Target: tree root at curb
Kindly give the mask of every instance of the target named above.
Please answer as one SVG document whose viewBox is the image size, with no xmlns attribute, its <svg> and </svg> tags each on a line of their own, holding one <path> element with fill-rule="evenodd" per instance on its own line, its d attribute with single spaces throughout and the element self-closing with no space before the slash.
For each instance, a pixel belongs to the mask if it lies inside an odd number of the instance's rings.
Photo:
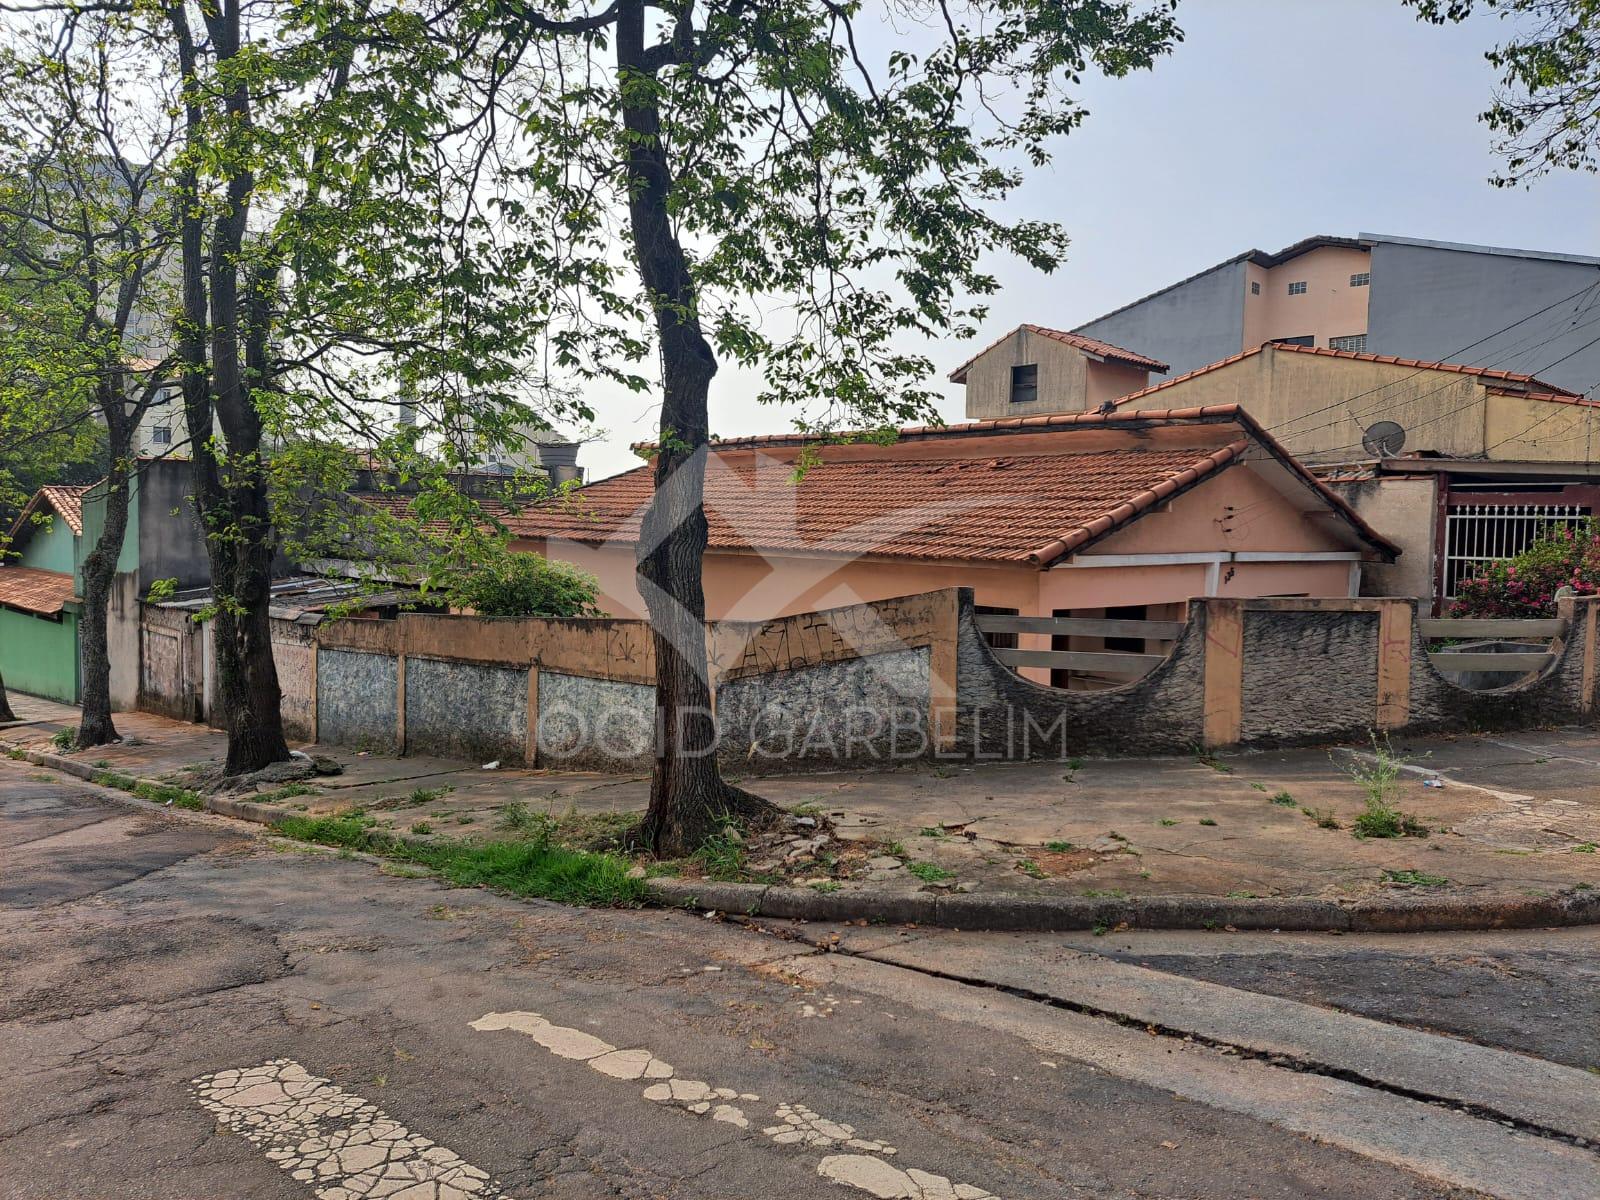
<svg viewBox="0 0 1600 1200">
<path fill-rule="evenodd" d="M 713 785 L 694 794 L 675 796 L 669 805 L 654 805 L 641 822 L 623 836 L 623 845 L 631 849 L 647 851 L 661 857 L 689 856 L 731 827 L 741 836 L 748 832 L 760 832 L 769 828 L 788 814 L 776 804 L 718 778 Z"/>
</svg>

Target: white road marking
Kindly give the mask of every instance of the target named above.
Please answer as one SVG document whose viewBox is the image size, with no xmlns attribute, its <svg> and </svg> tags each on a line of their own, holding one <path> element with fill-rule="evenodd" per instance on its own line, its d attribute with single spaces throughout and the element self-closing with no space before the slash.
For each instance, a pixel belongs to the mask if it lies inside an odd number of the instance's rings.
<svg viewBox="0 0 1600 1200">
<path fill-rule="evenodd" d="M 277 1059 L 255 1067 L 222 1071 L 191 1081 L 197 1100 L 231 1130 L 265 1150 L 266 1157 L 299 1181 L 311 1184 L 319 1200 L 496 1200 L 504 1195 L 486 1173 L 461 1159 L 453 1151 L 409 1130 L 374 1105 L 311 1073 L 291 1059 Z"/>
<path fill-rule="evenodd" d="M 998 1200 L 984 1189 L 913 1168 L 901 1169 L 874 1155 L 894 1156 L 895 1146 L 858 1136 L 854 1126 L 828 1119 L 799 1103 L 779 1103 L 774 1113 L 775 1123 L 759 1131 L 775 1144 L 811 1148 L 843 1147 L 868 1153 L 832 1155 L 823 1158 L 816 1169 L 823 1178 L 867 1192 L 881 1200 Z M 672 1067 L 642 1048 L 620 1050 L 584 1031 L 554 1025 L 536 1012 L 489 1013 L 469 1024 L 478 1031 L 513 1030 L 525 1034 L 560 1057 L 585 1061 L 592 1068 L 617 1079 L 657 1079 L 641 1093 L 645 1100 L 676 1105 L 691 1113 L 749 1129 L 750 1122 L 743 1111 L 726 1100 L 757 1101 L 759 1096 L 676 1076 Z"/>
</svg>

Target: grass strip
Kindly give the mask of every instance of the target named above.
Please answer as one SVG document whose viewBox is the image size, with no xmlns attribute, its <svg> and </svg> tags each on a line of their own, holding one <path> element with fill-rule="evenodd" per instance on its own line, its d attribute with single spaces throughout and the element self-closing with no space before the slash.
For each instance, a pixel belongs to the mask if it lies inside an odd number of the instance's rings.
<svg viewBox="0 0 1600 1200">
<path fill-rule="evenodd" d="M 285 816 L 272 826 L 278 833 L 298 840 L 374 854 L 427 867 L 457 887 L 484 886 L 515 895 L 548 899 L 568 904 L 593 907 L 638 906 L 645 898 L 644 880 L 629 877 L 630 863 L 617 855 L 570 849 L 542 838 L 422 843 L 404 840 L 376 828 L 371 818 L 363 816 Z"/>
</svg>

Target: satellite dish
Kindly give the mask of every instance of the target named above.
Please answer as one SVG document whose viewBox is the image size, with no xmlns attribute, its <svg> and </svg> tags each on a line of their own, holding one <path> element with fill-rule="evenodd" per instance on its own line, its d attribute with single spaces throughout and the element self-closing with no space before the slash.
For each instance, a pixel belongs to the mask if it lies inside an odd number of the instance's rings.
<svg viewBox="0 0 1600 1200">
<path fill-rule="evenodd" d="M 1396 456 L 1404 446 L 1406 434 L 1404 428 L 1396 422 L 1389 420 L 1384 420 L 1375 423 L 1366 430 L 1363 436 L 1362 445 L 1365 451 L 1375 457 L 1384 458 Z"/>
</svg>

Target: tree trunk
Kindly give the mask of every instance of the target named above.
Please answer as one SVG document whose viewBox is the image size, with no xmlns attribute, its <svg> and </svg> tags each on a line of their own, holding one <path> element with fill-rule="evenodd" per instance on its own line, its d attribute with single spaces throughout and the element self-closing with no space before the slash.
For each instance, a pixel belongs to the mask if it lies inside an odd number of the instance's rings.
<svg viewBox="0 0 1600 1200">
<path fill-rule="evenodd" d="M 655 494 L 641 526 L 637 568 L 640 589 L 651 618 L 656 667 L 656 727 L 650 803 L 638 837 L 659 855 L 674 856 L 691 852 L 731 821 L 738 824 L 769 819 L 777 808 L 723 780 L 716 757 L 717 735 L 706 650 L 702 566 L 709 533 L 703 506 L 705 463 L 709 438 L 708 393 L 718 363 L 700 328 L 697 298 L 687 259 L 670 220 L 671 171 L 660 138 L 660 115 L 652 90 L 627 85 L 645 69 L 645 18 L 643 0 L 632 0 L 619 9 L 616 53 L 624 98 L 622 113 L 629 147 L 625 164 L 630 190 L 630 231 L 640 274 L 654 307 L 660 351 L 663 391 L 660 444 L 655 465 Z"/>
<path fill-rule="evenodd" d="M 3 674 L 0 674 L 0 721 L 13 721 L 17 719 L 9 703 L 8 695 L 4 683 Z"/>
<path fill-rule="evenodd" d="M 79 750 L 119 740 L 112 718 L 108 624 L 110 593 L 123 544 L 129 511 L 128 424 L 126 412 L 114 412 L 105 404 L 101 404 L 111 430 L 111 463 L 106 483 L 105 522 L 94 547 L 83 561 L 84 612 L 79 632 L 83 690 L 80 721 L 75 746 Z M 113 385 L 110 406 L 119 409 L 123 407 L 119 386 Z"/>
<path fill-rule="evenodd" d="M 183 313 L 179 353 L 186 366 L 181 385 L 191 441 L 196 503 L 206 539 L 216 610 L 213 627 L 219 693 L 228 739 L 225 772 L 230 775 L 250 772 L 290 757 L 281 720 L 281 695 L 271 650 L 269 605 L 273 548 L 271 515 L 261 455 L 262 429 L 249 389 L 262 378 L 267 328 L 261 311 L 244 312 L 240 301 L 239 274 L 255 178 L 236 164 L 228 180 L 226 204 L 218 214 L 207 247 L 194 168 L 180 174 L 177 191 L 183 283 Z M 198 76 L 198 52 L 182 5 L 174 5 L 168 12 L 179 46 L 181 73 L 185 82 L 185 131 L 191 150 L 202 146 L 204 117 L 197 98 L 207 93 Z M 238 0 L 230 0 L 203 13 L 218 62 L 239 57 L 242 18 Z M 223 94 L 227 118 L 237 127 L 247 126 L 251 117 L 248 84 L 241 80 Z M 220 459 L 214 435 L 219 422 L 225 447 Z"/>
</svg>

